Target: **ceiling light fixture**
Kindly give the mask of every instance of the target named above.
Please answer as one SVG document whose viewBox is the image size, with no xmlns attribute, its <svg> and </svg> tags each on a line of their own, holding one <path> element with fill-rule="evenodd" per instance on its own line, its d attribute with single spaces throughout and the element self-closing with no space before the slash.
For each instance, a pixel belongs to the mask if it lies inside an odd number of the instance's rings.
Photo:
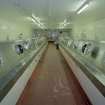
<svg viewBox="0 0 105 105">
<path fill-rule="evenodd" d="M 89 4 L 87 4 L 83 6 L 77 13 L 78 14 L 79 14 L 89 7 Z"/>
<path fill-rule="evenodd" d="M 33 22 L 34 24 L 43 29 L 46 29 L 45 25 L 43 24 L 45 23 L 42 23 L 40 18 L 35 16 L 32 12 L 32 17 L 27 17 L 28 20 Z"/>
<path fill-rule="evenodd" d="M 100 43 L 104 43 L 105 45 L 105 41 L 100 41 Z"/>
<path fill-rule="evenodd" d="M 66 18 L 63 22 L 59 23 L 59 29 L 62 29 L 71 23 L 67 22 L 67 20 Z"/>
<path fill-rule="evenodd" d="M 36 22 L 37 24 L 40 28 L 45 29 L 46 28 L 44 24 L 45 23 L 42 23 L 40 18 L 35 16 L 32 12 L 32 17 Z"/>
<path fill-rule="evenodd" d="M 83 0 L 80 7 L 77 9 L 77 14 L 80 14 L 81 13 L 89 7 L 89 4 L 91 0 Z"/>
</svg>

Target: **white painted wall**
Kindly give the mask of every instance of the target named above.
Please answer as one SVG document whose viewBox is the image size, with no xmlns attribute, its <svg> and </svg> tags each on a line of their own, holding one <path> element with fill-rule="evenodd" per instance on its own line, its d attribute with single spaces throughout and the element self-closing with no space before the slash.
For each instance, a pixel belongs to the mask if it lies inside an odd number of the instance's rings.
<svg viewBox="0 0 105 105">
<path fill-rule="evenodd" d="M 6 41 L 7 39 L 11 40 L 15 40 L 19 38 L 18 37 L 22 32 L 23 36 L 22 34 L 23 39 L 25 39 L 29 38 L 32 33 L 32 29 L 29 24 L 24 23 L 26 22 L 12 21 L 4 19 L 1 19 L 0 17 L 0 41 Z"/>
<path fill-rule="evenodd" d="M 91 40 L 95 40 L 100 41 L 101 40 L 105 40 L 105 18 L 103 19 L 102 19 L 95 21 L 91 22 L 87 20 L 86 21 L 85 23 L 80 22 L 82 23 L 78 22 L 74 23 L 73 29 L 73 33 L 74 39 L 82 39 Z"/>
</svg>

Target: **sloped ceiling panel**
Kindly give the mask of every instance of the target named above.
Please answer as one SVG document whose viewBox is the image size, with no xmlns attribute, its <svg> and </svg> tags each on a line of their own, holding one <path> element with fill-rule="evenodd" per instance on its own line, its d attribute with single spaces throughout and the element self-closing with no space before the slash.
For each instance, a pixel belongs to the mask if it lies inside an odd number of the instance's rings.
<svg viewBox="0 0 105 105">
<path fill-rule="evenodd" d="M 36 16 L 37 16 L 41 18 L 47 27 L 52 28 L 56 28 L 58 25 L 58 23 L 64 21 L 65 18 L 69 18 L 67 19 L 72 23 L 73 19 L 75 21 L 80 21 L 80 22 L 86 18 L 87 19 L 94 20 L 96 19 L 105 17 L 104 15 L 105 5 L 104 7 L 105 1 L 105 0 L 92 0 L 92 3 L 88 9 L 83 13 L 79 15 L 77 15 L 75 11 L 78 7 L 82 0 L 0 0 L 0 16 L 2 17 L 4 14 L 11 17 L 15 19 L 16 18 L 18 17 L 18 19 L 22 17 L 20 16 L 31 16 L 33 12 Z M 71 19 L 72 16 L 72 21 Z"/>
</svg>

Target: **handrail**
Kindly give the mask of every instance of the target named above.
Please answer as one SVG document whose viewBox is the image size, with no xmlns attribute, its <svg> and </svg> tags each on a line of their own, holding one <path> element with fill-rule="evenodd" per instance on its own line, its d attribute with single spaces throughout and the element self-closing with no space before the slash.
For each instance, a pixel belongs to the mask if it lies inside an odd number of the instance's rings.
<svg viewBox="0 0 105 105">
<path fill-rule="evenodd" d="M 22 59 L 17 65 L 16 64 L 14 68 L 11 69 L 13 70 L 9 70 L 11 71 L 6 75 L 1 78 L 0 79 L 0 101 L 2 101 L 2 100 L 9 91 L 13 86 L 19 78 L 24 72 L 26 69 L 31 63 L 35 57 L 36 55 L 37 57 L 37 55 L 42 48 L 46 45 L 46 43 L 42 43 L 38 49 L 33 51 L 34 52 L 30 52 L 32 53 L 28 55 L 30 57 Z"/>
<path fill-rule="evenodd" d="M 77 65 L 85 74 L 92 82 L 102 94 L 105 98 L 105 74 L 102 72 L 101 72 L 100 68 L 95 67 L 95 66 L 90 64 L 89 62 L 85 60 L 81 57 L 76 56 L 76 53 L 73 51 L 67 49 L 65 45 L 64 47 L 64 45 L 60 44 L 60 48 L 61 46 L 69 56 L 74 60 Z"/>
</svg>

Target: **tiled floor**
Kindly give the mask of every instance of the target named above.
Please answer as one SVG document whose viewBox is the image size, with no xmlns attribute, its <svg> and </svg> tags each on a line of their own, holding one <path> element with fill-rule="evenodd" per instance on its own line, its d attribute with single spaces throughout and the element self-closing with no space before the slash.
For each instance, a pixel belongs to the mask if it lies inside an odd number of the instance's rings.
<svg viewBox="0 0 105 105">
<path fill-rule="evenodd" d="M 91 105 L 85 94 L 81 88 L 78 82 L 73 74 L 71 70 L 68 66 L 62 55 L 60 53 L 55 47 L 54 45 L 50 44 L 44 56 L 41 60 L 32 76 L 29 81 L 25 89 L 18 102 L 17 101 L 17 105 Z"/>
</svg>

